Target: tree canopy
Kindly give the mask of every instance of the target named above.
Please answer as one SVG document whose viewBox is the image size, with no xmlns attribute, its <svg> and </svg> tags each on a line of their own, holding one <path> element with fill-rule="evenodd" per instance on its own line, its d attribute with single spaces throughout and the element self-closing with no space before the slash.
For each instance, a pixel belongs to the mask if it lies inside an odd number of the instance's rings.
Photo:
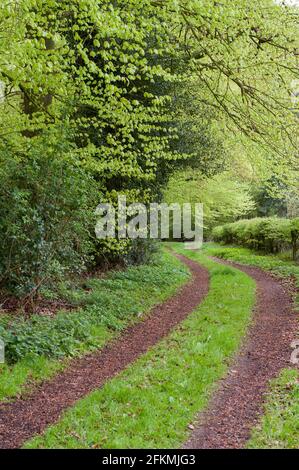
<svg viewBox="0 0 299 470">
<path fill-rule="evenodd" d="M 212 0 L 123 0 L 2 0 L 0 8 L 1 53 L 0 74 L 0 116 L 1 136 L 0 151 L 2 199 L 1 213 L 2 219 L 1 236 L 5 241 L 5 249 L 1 255 L 0 282 L 7 282 L 8 276 L 17 285 L 24 261 L 21 255 L 27 242 L 30 251 L 31 238 L 23 236 L 27 229 L 34 234 L 34 246 L 38 253 L 34 270 L 29 264 L 22 275 L 29 279 L 28 286 L 36 286 L 49 276 L 47 265 L 53 273 L 65 268 L 77 269 L 89 259 L 110 251 L 123 254 L 131 245 L 126 243 L 99 244 L 92 237 L 93 212 L 96 202 L 114 201 L 120 192 L 127 195 L 129 201 L 147 202 L 161 200 L 165 186 L 173 174 L 191 168 L 202 177 L 213 178 L 211 184 L 229 185 L 215 175 L 226 170 L 248 169 L 262 181 L 278 189 L 271 181 L 282 179 L 294 190 L 298 181 L 297 174 L 298 101 L 291 98 L 298 75 L 298 9 L 276 3 L 271 0 L 242 0 L 217 2 Z M 74 233 L 63 254 L 56 243 L 57 235 L 61 230 L 62 213 Z M 72 185 L 81 188 L 75 199 L 69 189 Z M 11 223 L 7 201 L 17 215 Z M 65 263 L 72 249 L 76 255 L 71 263 Z"/>
</svg>

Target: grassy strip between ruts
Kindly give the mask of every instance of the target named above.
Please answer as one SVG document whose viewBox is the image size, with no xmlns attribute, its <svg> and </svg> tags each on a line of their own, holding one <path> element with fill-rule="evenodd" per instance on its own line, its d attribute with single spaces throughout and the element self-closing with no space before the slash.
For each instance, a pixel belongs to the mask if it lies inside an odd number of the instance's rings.
<svg viewBox="0 0 299 470">
<path fill-rule="evenodd" d="M 252 432 L 252 437 L 248 443 L 248 448 L 281 448 L 286 449 L 299 447 L 299 373 L 298 369 L 284 369 L 276 380 L 272 381 L 270 387 L 265 406 L 265 413 L 259 424 Z M 244 264 L 256 266 L 273 272 L 281 277 L 285 277 L 294 276 L 297 281 L 297 285 L 299 288 L 299 265 L 283 258 L 281 254 L 279 256 L 271 255 L 262 255 L 245 248 L 226 246 L 209 243 L 204 246 L 204 252 L 209 255 L 231 260 Z"/>
<path fill-rule="evenodd" d="M 297 280 L 298 288 L 299 286 L 299 264 L 287 259 L 283 254 L 275 255 L 271 255 L 261 254 L 247 248 L 220 245 L 215 243 L 206 243 L 203 248 L 203 252 L 208 255 L 230 260 L 242 264 L 255 266 L 265 270 L 270 271 L 279 276 L 285 278 L 292 276 Z"/>
<path fill-rule="evenodd" d="M 245 274 L 232 268 L 218 265 L 200 253 L 185 251 L 176 243 L 175 249 L 209 268 L 211 281 L 209 294 L 200 306 L 167 337 L 119 375 L 110 381 L 101 389 L 91 393 L 66 412 L 57 424 L 47 429 L 44 435 L 35 438 L 25 444 L 25 448 L 175 448 L 183 443 L 188 434 L 188 424 L 193 421 L 196 414 L 206 406 L 217 381 L 226 373 L 232 354 L 237 350 L 250 321 L 255 298 L 255 282 Z"/>
<path fill-rule="evenodd" d="M 142 319 L 144 313 L 148 312 L 150 308 L 170 297 L 182 285 L 187 282 L 190 276 L 188 269 L 178 260 L 169 253 L 159 253 L 152 264 L 145 266 L 133 267 L 123 272 L 114 272 L 104 279 L 94 278 L 84 279 L 83 285 L 63 286 L 64 294 L 70 302 L 78 306 L 78 310 L 71 312 L 60 311 L 55 317 L 40 317 L 36 315 L 27 320 L 17 320 L 16 329 L 12 322 L 5 326 L 5 318 L 2 317 L 2 328 L 10 328 L 12 340 L 16 342 L 11 345 L 20 357 L 14 364 L 0 364 L 0 401 L 10 399 L 27 390 L 38 381 L 51 378 L 54 374 L 66 367 L 70 357 L 79 356 L 103 346 L 111 337 L 115 336 L 130 323 Z M 20 336 L 14 338 L 15 328 Z"/>
</svg>

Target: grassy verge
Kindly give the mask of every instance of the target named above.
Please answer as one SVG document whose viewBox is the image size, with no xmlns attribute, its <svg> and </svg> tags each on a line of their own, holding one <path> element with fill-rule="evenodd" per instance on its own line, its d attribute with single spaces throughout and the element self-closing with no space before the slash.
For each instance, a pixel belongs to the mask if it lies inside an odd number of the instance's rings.
<svg viewBox="0 0 299 470">
<path fill-rule="evenodd" d="M 288 277 L 292 276 L 296 278 L 298 286 L 299 288 L 299 264 L 285 258 L 282 254 L 278 255 L 263 255 L 246 248 L 239 247 L 225 246 L 214 243 L 206 243 L 203 248 L 203 252 L 210 256 L 215 256 L 221 258 L 231 260 L 240 263 L 259 267 L 264 270 L 271 271 L 281 277 Z"/>
<path fill-rule="evenodd" d="M 0 336 L 4 338 L 6 345 L 6 352 L 9 362 L 4 365 L 0 364 L 0 401 L 12 398 L 25 391 L 38 381 L 51 377 L 67 365 L 69 358 L 82 355 L 95 349 L 102 347 L 111 337 L 116 335 L 130 323 L 140 320 L 143 314 L 156 304 L 161 302 L 172 295 L 178 288 L 188 280 L 189 274 L 187 268 L 169 253 L 163 253 L 150 265 L 131 268 L 123 272 L 112 273 L 105 279 L 94 278 L 86 280 L 80 285 L 62 287 L 68 300 L 78 306 L 78 310 L 71 312 L 60 311 L 55 317 L 41 317 L 36 315 L 27 320 L 21 318 L 12 322 L 7 318 L 2 318 L 0 325 Z"/>
<path fill-rule="evenodd" d="M 299 447 L 299 374 L 298 369 L 290 369 L 283 369 L 277 379 L 271 383 L 265 407 L 265 413 L 257 427 L 253 430 L 251 439 L 248 444 L 248 448 L 281 448 L 286 449 Z M 294 277 L 299 288 L 299 265 L 286 259 L 283 255 L 262 255 L 245 248 L 235 247 L 228 247 L 210 243 L 205 245 L 204 250 L 206 254 L 232 260 L 244 264 L 253 265 L 272 272 L 281 277 L 286 278 L 290 276 Z M 297 297 L 297 303 L 299 308 L 299 301 Z"/>
<path fill-rule="evenodd" d="M 299 449 L 299 370 L 283 370 L 278 379 L 272 382 L 265 409 L 265 413 L 258 427 L 254 429 L 252 436 L 248 444 L 248 448 L 256 448 L 291 449 Z"/>
<path fill-rule="evenodd" d="M 250 321 L 255 295 L 255 284 L 246 274 L 232 268 L 218 265 L 200 253 L 186 251 L 184 254 L 206 266 L 210 272 L 210 292 L 202 304 L 166 338 L 118 376 L 111 380 L 101 389 L 91 393 L 66 412 L 60 421 L 46 431 L 44 435 L 27 442 L 25 448 L 178 448 L 188 436 L 188 425 L 194 418 L 196 414 L 206 406 L 217 381 L 224 375 L 227 370 L 230 358 L 237 349 Z M 178 251 L 183 252 L 180 245 L 174 245 Z"/>
</svg>

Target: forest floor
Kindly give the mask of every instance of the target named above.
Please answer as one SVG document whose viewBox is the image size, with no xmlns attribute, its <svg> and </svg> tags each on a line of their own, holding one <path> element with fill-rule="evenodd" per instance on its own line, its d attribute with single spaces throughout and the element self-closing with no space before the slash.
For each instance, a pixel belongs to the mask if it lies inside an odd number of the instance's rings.
<svg viewBox="0 0 299 470">
<path fill-rule="evenodd" d="M 290 365 L 291 343 L 296 336 L 298 325 L 293 306 L 294 284 L 277 278 L 261 269 L 218 259 L 209 259 L 208 255 L 219 254 L 212 251 L 204 253 L 185 251 L 180 244 L 174 244 L 177 256 L 191 271 L 193 278 L 168 300 L 153 308 L 146 318 L 130 326 L 118 337 L 96 352 L 72 360 L 64 371 L 36 386 L 30 394 L 0 405 L 0 448 L 15 448 L 24 445 L 28 448 L 87 448 L 94 447 L 117 448 L 162 448 L 183 446 L 187 448 L 240 448 L 247 445 L 252 429 L 258 424 L 263 413 L 270 381 L 278 376 L 279 372 Z"/>
</svg>

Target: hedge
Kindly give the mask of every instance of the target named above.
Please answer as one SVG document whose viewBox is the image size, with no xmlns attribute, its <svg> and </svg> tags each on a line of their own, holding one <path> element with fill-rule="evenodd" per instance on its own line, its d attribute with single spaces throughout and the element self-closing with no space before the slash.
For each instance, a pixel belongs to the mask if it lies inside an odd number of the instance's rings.
<svg viewBox="0 0 299 470">
<path fill-rule="evenodd" d="M 294 219 L 276 218 L 261 218 L 245 219 L 214 228 L 213 233 L 213 239 L 227 244 L 237 244 L 264 251 L 270 253 L 276 253 L 291 248 L 294 261 L 297 256 L 299 237 L 299 218 Z"/>
</svg>

